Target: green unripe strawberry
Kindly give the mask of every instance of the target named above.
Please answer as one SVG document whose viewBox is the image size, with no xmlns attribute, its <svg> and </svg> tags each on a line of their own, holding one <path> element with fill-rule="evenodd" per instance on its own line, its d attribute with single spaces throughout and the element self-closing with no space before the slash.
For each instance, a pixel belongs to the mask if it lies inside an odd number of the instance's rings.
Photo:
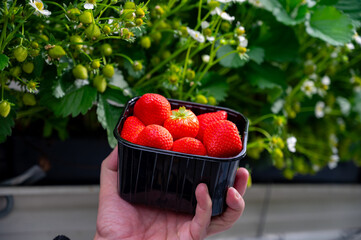
<svg viewBox="0 0 361 240">
<path fill-rule="evenodd" d="M 58 59 L 66 55 L 66 52 L 65 51 L 61 46 L 57 45 L 56 46 L 48 50 L 48 52 L 49 56 L 53 59 Z"/>
<path fill-rule="evenodd" d="M 93 69 L 98 69 L 99 68 L 101 64 L 100 65 L 100 60 L 96 59 L 92 61 L 91 66 Z"/>
<path fill-rule="evenodd" d="M 112 48 L 110 44 L 106 43 L 104 44 L 102 44 L 100 48 L 101 54 L 104 56 L 110 56 L 112 53 Z"/>
<path fill-rule="evenodd" d="M 151 39 L 156 42 L 159 42 L 161 40 L 162 36 L 161 32 L 157 31 L 156 32 L 152 32 L 150 35 Z"/>
<path fill-rule="evenodd" d="M 195 101 L 196 103 L 207 104 L 208 102 L 207 98 L 203 95 L 202 94 L 198 94 L 197 96 L 196 94 Z"/>
<path fill-rule="evenodd" d="M 16 66 L 12 68 L 9 70 L 11 76 L 15 77 L 16 78 L 20 76 L 22 71 L 20 66 Z"/>
<path fill-rule="evenodd" d="M 125 2 L 124 7 L 124 9 L 135 9 L 135 7 L 136 7 L 134 2 L 128 1 L 129 2 Z"/>
<path fill-rule="evenodd" d="M 92 15 L 90 11 L 84 11 L 79 17 L 79 21 L 84 24 L 89 24 L 93 22 L 93 20 Z"/>
<path fill-rule="evenodd" d="M 163 15 L 164 14 L 164 10 L 161 6 L 157 5 L 155 8 L 155 11 L 157 15 Z"/>
<path fill-rule="evenodd" d="M 220 2 L 219 2 L 215 0 L 212 0 L 208 2 L 208 5 L 211 10 L 215 9 L 215 8 L 220 6 Z"/>
<path fill-rule="evenodd" d="M 134 10 L 128 9 L 124 9 L 122 13 L 123 14 L 123 18 L 129 21 L 133 21 L 135 17 L 135 15 Z"/>
<path fill-rule="evenodd" d="M 107 84 L 106 80 L 103 76 L 100 75 L 96 76 L 93 80 L 93 84 L 95 88 L 96 88 L 98 92 L 102 93 L 106 90 L 107 86 Z"/>
<path fill-rule="evenodd" d="M 31 49 L 30 48 L 29 53 L 31 57 L 35 57 L 39 55 L 40 51 L 39 49 Z"/>
<path fill-rule="evenodd" d="M 69 9 L 67 12 L 67 17 L 68 15 L 69 19 L 74 20 L 76 20 L 80 14 L 81 14 L 79 9 L 77 8 L 71 8 L 73 9 Z"/>
<path fill-rule="evenodd" d="M 102 31 L 106 34 L 110 34 L 111 32 L 111 27 L 110 29 L 109 25 L 104 25 L 102 30 L 104 30 Z"/>
<path fill-rule="evenodd" d="M 49 42 L 49 40 L 48 36 L 44 35 L 45 34 L 41 34 L 40 33 L 39 38 L 45 42 Z"/>
<path fill-rule="evenodd" d="M 295 174 L 291 169 L 285 169 L 283 172 L 283 174 L 285 178 L 290 180 L 293 179 L 293 178 Z"/>
<path fill-rule="evenodd" d="M 37 42 L 33 41 L 32 43 L 31 41 L 31 47 L 35 49 L 39 48 L 39 44 Z"/>
<path fill-rule="evenodd" d="M 79 43 L 83 43 L 83 42 L 82 38 L 78 35 L 74 35 L 70 37 L 70 42 L 72 43 L 72 47 L 74 47 L 76 49 L 80 50 L 83 46 L 83 45 Z"/>
<path fill-rule="evenodd" d="M 74 68 L 73 68 L 72 72 L 74 77 L 77 79 L 88 79 L 88 72 L 85 66 L 84 66 L 80 64 L 79 64 Z"/>
<path fill-rule="evenodd" d="M 27 49 L 22 46 L 18 46 L 14 51 L 14 55 L 18 62 L 24 62 L 28 55 L 28 53 Z"/>
<path fill-rule="evenodd" d="M 22 65 L 22 70 L 27 73 L 30 74 L 33 72 L 34 68 L 34 63 L 32 62 L 27 62 Z"/>
<path fill-rule="evenodd" d="M 208 99 L 208 104 L 212 105 L 216 105 L 217 103 L 216 99 L 212 96 L 209 96 Z"/>
<path fill-rule="evenodd" d="M 10 103 L 6 100 L 2 100 L 0 103 L 0 115 L 5 118 L 7 117 L 10 112 L 11 108 L 11 107 Z"/>
<path fill-rule="evenodd" d="M 33 106 L 36 105 L 36 100 L 34 95 L 30 93 L 26 92 L 23 96 L 22 99 L 25 105 L 29 106 Z"/>
<path fill-rule="evenodd" d="M 143 18 L 145 15 L 145 13 L 143 9 L 141 8 L 137 8 L 135 12 L 136 16 L 139 18 Z"/>
<path fill-rule="evenodd" d="M 178 82 L 179 78 L 177 74 L 172 74 L 168 77 L 168 81 L 173 84 L 176 84 Z"/>
<path fill-rule="evenodd" d="M 193 71 L 194 70 L 188 69 L 187 68 L 186 77 L 188 80 L 193 80 L 195 77 L 195 72 Z"/>
<path fill-rule="evenodd" d="M 143 66 L 141 62 L 137 61 L 135 61 L 132 66 L 132 67 L 134 71 L 138 71 L 142 70 Z"/>
<path fill-rule="evenodd" d="M 162 53 L 162 57 L 163 59 L 167 59 L 171 56 L 171 52 L 167 50 Z"/>
<path fill-rule="evenodd" d="M 114 74 L 114 68 L 111 64 L 107 64 L 107 66 L 106 64 L 102 70 L 103 75 L 108 78 L 111 78 Z"/>
<path fill-rule="evenodd" d="M 227 21 L 223 21 L 221 24 L 221 27 L 222 31 L 226 32 L 230 32 L 229 31 L 231 27 L 231 24 Z"/>
<path fill-rule="evenodd" d="M 147 49 L 151 47 L 151 41 L 150 37 L 146 36 L 145 36 L 140 39 L 140 43 L 143 48 Z"/>
<path fill-rule="evenodd" d="M 274 161 L 274 164 L 276 168 L 281 169 L 284 167 L 284 156 L 282 150 L 279 148 L 275 148 L 272 152 L 271 154 Z"/>
<path fill-rule="evenodd" d="M 135 21 L 135 25 L 138 26 L 142 26 L 143 22 L 142 18 L 136 18 Z"/>
<path fill-rule="evenodd" d="M 209 28 L 205 28 L 204 30 L 203 28 L 203 33 L 204 35 L 209 37 L 210 36 L 212 35 L 212 30 Z"/>
<path fill-rule="evenodd" d="M 89 39 L 95 40 L 96 39 L 101 35 L 101 32 L 99 28 L 96 24 L 92 24 L 90 25 L 86 28 L 85 33 Z"/>
</svg>

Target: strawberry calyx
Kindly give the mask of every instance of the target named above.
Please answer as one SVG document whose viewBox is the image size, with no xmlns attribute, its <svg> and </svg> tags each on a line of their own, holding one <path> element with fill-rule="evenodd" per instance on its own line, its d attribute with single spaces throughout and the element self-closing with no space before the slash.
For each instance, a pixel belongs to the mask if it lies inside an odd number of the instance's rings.
<svg viewBox="0 0 361 240">
<path fill-rule="evenodd" d="M 188 110 L 183 106 L 181 107 L 177 110 L 172 110 L 172 113 L 170 117 L 172 119 L 185 119 L 189 117 L 192 117 L 193 115 L 193 113 L 189 110 Z"/>
</svg>

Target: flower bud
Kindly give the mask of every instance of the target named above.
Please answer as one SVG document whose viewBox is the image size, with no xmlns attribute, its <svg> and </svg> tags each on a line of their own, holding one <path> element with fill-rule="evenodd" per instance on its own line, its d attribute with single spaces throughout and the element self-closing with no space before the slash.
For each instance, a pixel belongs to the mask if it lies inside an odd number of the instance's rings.
<svg viewBox="0 0 361 240">
<path fill-rule="evenodd" d="M 140 44 L 143 48 L 147 49 L 151 47 L 151 41 L 150 37 L 146 36 L 142 37 L 140 40 Z"/>
<path fill-rule="evenodd" d="M 143 69 L 143 66 L 141 62 L 139 61 L 135 61 L 132 66 L 133 70 L 135 71 L 139 71 Z"/>
</svg>

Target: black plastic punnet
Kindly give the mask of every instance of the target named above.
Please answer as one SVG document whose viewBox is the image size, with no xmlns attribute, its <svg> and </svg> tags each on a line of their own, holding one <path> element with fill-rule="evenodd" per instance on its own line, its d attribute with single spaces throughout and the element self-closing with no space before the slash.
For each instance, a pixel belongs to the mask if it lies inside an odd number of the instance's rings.
<svg viewBox="0 0 361 240">
<path fill-rule="evenodd" d="M 136 145 L 121 138 L 119 134 L 127 117 L 132 116 L 134 106 L 139 97 L 135 97 L 128 102 L 114 130 L 114 134 L 118 142 L 118 190 L 120 197 L 131 203 L 139 204 L 192 214 L 194 214 L 197 202 L 195 196 L 195 189 L 199 183 L 206 183 L 212 200 L 212 216 L 220 215 L 224 211 L 226 206 L 225 202 L 227 189 L 234 184 L 236 171 L 239 166 L 240 160 L 245 157 L 247 144 L 248 130 L 248 120 L 240 113 L 230 109 L 221 107 L 200 104 L 172 99 L 168 99 L 173 110 L 183 106 L 193 111 L 196 115 L 223 110 L 227 112 L 229 120 L 236 124 L 241 135 L 243 146 L 242 151 L 236 156 L 229 158 L 220 158 L 187 154 Z"/>
</svg>

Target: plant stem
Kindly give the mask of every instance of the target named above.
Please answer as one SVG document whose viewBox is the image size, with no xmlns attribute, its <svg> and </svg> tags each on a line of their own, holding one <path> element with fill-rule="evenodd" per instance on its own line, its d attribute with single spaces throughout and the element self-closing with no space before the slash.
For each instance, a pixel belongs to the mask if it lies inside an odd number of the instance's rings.
<svg viewBox="0 0 361 240">
<path fill-rule="evenodd" d="M 24 117 L 33 115 L 34 114 L 42 111 L 46 109 L 45 107 L 39 106 L 37 107 L 33 107 L 27 110 L 23 111 L 17 112 L 16 119 L 19 119 Z"/>
<path fill-rule="evenodd" d="M 258 132 L 263 134 L 266 138 L 271 139 L 272 137 L 267 131 L 261 128 L 257 127 L 250 127 L 249 130 L 249 132 L 254 132 L 252 131 Z"/>
<path fill-rule="evenodd" d="M 264 120 L 269 118 L 274 117 L 274 114 L 267 114 L 265 115 L 260 117 L 253 121 L 250 121 L 251 126 L 252 125 L 255 125 L 262 121 L 264 121 Z"/>
<path fill-rule="evenodd" d="M 185 77 L 187 71 L 187 67 L 189 59 L 190 51 L 192 47 L 194 42 L 191 42 L 189 45 L 186 56 L 184 64 L 184 66 L 181 78 L 179 90 L 179 97 L 182 101 L 183 90 L 183 86 Z"/>
<path fill-rule="evenodd" d="M 201 12 L 202 4 L 202 0 L 199 1 L 198 12 L 197 21 L 197 23 L 198 21 L 197 26 L 201 24 Z"/>
<path fill-rule="evenodd" d="M 2 33 L 0 39 L 0 53 L 3 53 L 6 45 L 5 46 L 5 42 L 3 42 L 5 38 L 7 29 L 8 21 L 8 19 L 7 14 L 4 14 L 4 21 L 5 21 L 3 26 Z M 6 5 L 5 8 L 6 9 L 7 9 Z M 5 3 L 3 4 L 6 4 L 6 0 Z"/>
<path fill-rule="evenodd" d="M 61 5 L 56 2 L 50 1 L 45 1 L 45 3 L 55 5 L 59 7 L 66 13 L 66 11 Z"/>
<path fill-rule="evenodd" d="M 133 65 L 134 63 L 132 59 L 126 55 L 124 55 L 126 54 L 116 53 L 112 55 L 117 56 L 118 56 L 122 57 L 126 59 Z"/>
</svg>

